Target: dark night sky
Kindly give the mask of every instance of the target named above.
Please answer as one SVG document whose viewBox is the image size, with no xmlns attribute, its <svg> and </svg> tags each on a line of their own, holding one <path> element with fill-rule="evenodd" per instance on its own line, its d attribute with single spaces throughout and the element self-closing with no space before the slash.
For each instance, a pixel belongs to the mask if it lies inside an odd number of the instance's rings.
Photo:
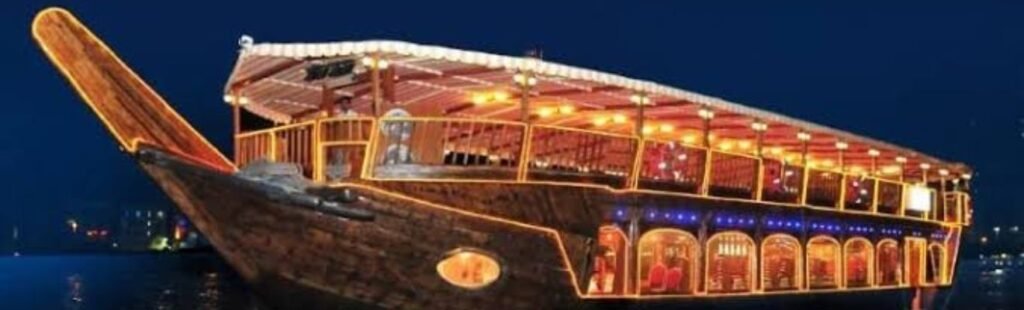
<svg viewBox="0 0 1024 310">
<path fill-rule="evenodd" d="M 647 79 L 875 137 L 942 157 L 966 162 L 976 168 L 976 203 L 981 221 L 997 224 L 1024 222 L 1024 136 L 1024 5 L 1011 3 L 964 6 L 929 5 L 878 8 L 837 6 L 803 8 L 642 5 L 630 0 L 618 4 L 505 1 L 441 4 L 431 0 L 409 3 L 370 1 L 337 1 L 301 5 L 294 1 L 230 4 L 219 1 L 81 1 L 66 4 L 222 150 L 229 150 L 230 111 L 221 101 L 221 89 L 235 59 L 238 36 L 248 34 L 261 41 L 323 41 L 385 38 L 518 55 L 529 49 L 542 48 L 546 59 Z M 62 219 L 65 213 L 108 208 L 126 204 L 165 204 L 166 200 L 118 149 L 102 127 L 30 40 L 30 19 L 43 4 L 4 4 L 0 12 L 0 57 L 3 61 L 4 118 L 0 123 L 0 168 L 5 181 L 0 190 L 0 233 L 13 222 L 32 223 Z"/>
</svg>

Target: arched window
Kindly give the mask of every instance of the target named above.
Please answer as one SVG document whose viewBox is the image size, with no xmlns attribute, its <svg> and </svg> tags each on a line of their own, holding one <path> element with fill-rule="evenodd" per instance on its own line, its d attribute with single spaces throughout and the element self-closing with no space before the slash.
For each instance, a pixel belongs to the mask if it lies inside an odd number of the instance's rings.
<svg viewBox="0 0 1024 310">
<path fill-rule="evenodd" d="M 673 229 L 656 229 L 644 234 L 640 239 L 638 246 L 638 289 L 641 294 L 661 294 L 672 295 L 693 293 L 696 286 L 696 259 L 698 255 L 699 245 L 695 237 L 691 234 L 681 230 Z"/>
<path fill-rule="evenodd" d="M 707 253 L 707 292 L 712 293 L 729 293 L 748 292 L 753 290 L 754 282 L 754 275 L 756 271 L 756 249 L 754 241 L 744 233 L 738 232 L 724 232 L 712 236 L 708 241 L 706 249 Z"/>
<path fill-rule="evenodd" d="M 926 264 L 926 277 L 925 282 L 931 284 L 944 284 L 946 279 L 945 264 L 946 251 L 944 246 L 938 243 L 932 243 L 928 248 Z"/>
<path fill-rule="evenodd" d="M 877 273 L 876 278 L 878 286 L 895 286 L 900 284 L 903 277 L 902 262 L 901 253 L 897 241 L 890 239 L 884 239 L 877 244 Z"/>
<path fill-rule="evenodd" d="M 767 237 L 762 241 L 761 254 L 762 286 L 765 291 L 774 291 L 799 289 L 801 285 L 802 275 L 802 247 L 799 240 L 789 235 L 781 234 L 775 234 Z"/>
<path fill-rule="evenodd" d="M 820 288 L 838 288 L 840 274 L 840 270 L 839 266 L 841 249 L 837 240 L 828 236 L 818 236 L 810 239 L 807 246 L 807 263 L 808 281 L 809 287 L 813 289 Z"/>
<path fill-rule="evenodd" d="M 626 255 L 626 249 L 629 248 L 627 236 L 617 226 L 604 226 L 599 229 L 597 246 L 592 262 L 593 268 L 587 290 L 589 294 L 602 295 L 608 295 L 621 294 L 625 292 L 626 272 L 627 268 Z"/>
<path fill-rule="evenodd" d="M 857 237 L 847 240 L 844 247 L 845 257 L 845 273 L 846 287 L 867 287 L 872 285 L 873 281 L 872 277 L 874 265 L 874 247 L 870 241 L 864 238 Z"/>
</svg>

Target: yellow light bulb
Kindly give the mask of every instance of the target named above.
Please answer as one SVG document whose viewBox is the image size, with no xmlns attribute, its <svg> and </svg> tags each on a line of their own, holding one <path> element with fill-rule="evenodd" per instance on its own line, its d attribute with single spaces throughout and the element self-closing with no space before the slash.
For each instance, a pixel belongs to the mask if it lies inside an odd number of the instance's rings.
<svg viewBox="0 0 1024 310">
<path fill-rule="evenodd" d="M 694 135 L 686 135 L 682 137 L 682 142 L 685 144 L 689 144 L 691 145 L 695 143 L 697 139 L 698 138 Z"/>
<path fill-rule="evenodd" d="M 616 114 L 612 116 L 612 121 L 619 124 L 624 123 L 628 120 L 626 116 L 622 114 Z"/>
<path fill-rule="evenodd" d="M 652 126 L 644 126 L 642 130 L 642 132 L 644 135 L 648 135 L 652 133 L 653 133 L 655 128 Z"/>
<path fill-rule="evenodd" d="M 476 93 L 472 95 L 471 99 L 473 103 L 477 105 L 481 105 L 487 102 L 488 98 L 485 94 L 481 93 Z"/>
<path fill-rule="evenodd" d="M 544 107 L 546 108 L 540 108 L 537 113 L 541 118 L 547 118 L 554 114 L 556 110 L 556 109 L 548 107 Z"/>
<path fill-rule="evenodd" d="M 561 114 L 571 114 L 575 112 L 575 107 L 571 105 L 563 105 L 558 108 L 558 112 Z"/>
<path fill-rule="evenodd" d="M 673 130 L 674 132 L 674 126 L 669 124 L 664 124 L 659 126 L 659 130 L 663 133 L 671 133 Z"/>
<path fill-rule="evenodd" d="M 719 148 L 724 151 L 728 151 L 732 149 L 734 146 L 734 144 L 730 141 L 723 141 L 723 142 L 719 144 Z"/>
<path fill-rule="evenodd" d="M 507 92 L 501 91 L 496 91 L 493 95 L 494 100 L 499 101 L 505 101 L 509 99 L 509 95 Z"/>
</svg>

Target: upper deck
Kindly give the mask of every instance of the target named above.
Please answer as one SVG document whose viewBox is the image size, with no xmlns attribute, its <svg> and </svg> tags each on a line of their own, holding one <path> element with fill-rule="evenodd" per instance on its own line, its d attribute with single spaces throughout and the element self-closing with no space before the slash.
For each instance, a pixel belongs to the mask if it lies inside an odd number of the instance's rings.
<svg viewBox="0 0 1024 310">
<path fill-rule="evenodd" d="M 649 82 L 528 58 L 509 57 L 400 42 L 371 41 L 322 44 L 243 44 L 241 55 L 227 86 L 225 98 L 235 110 L 236 162 L 240 165 L 261 158 L 299 163 L 310 178 L 330 182 L 353 178 L 412 181 L 441 180 L 465 182 L 552 183 L 756 202 L 958 225 L 969 223 L 970 209 L 965 190 L 971 174 L 967 166 L 929 156 L 913 150 L 804 121 Z M 258 119 L 271 120 L 260 126 L 249 126 Z"/>
</svg>

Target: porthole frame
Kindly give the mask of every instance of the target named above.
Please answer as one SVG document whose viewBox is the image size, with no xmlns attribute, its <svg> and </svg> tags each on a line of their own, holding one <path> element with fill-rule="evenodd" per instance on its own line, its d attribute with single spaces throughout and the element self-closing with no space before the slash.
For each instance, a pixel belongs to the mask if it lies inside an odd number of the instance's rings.
<svg viewBox="0 0 1024 310">
<path fill-rule="evenodd" d="M 440 255 L 433 260 L 435 275 L 450 287 L 456 289 L 467 291 L 482 291 L 493 287 L 502 282 L 506 278 L 507 266 L 502 258 L 495 253 L 474 247 L 458 247 Z M 462 253 L 469 253 L 479 255 L 487 258 L 493 261 L 498 266 L 498 275 L 493 279 L 481 285 L 475 286 L 460 285 L 446 277 L 440 268 L 444 262 Z"/>
</svg>

